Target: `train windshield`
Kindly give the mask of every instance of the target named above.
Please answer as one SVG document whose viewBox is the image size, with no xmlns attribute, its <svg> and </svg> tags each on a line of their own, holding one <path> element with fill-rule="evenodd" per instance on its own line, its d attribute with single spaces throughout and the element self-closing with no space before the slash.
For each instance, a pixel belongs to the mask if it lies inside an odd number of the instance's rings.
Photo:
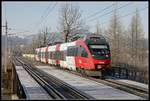
<svg viewBox="0 0 150 101">
<path fill-rule="evenodd" d="M 110 59 L 109 53 L 109 49 L 107 45 L 89 45 L 90 50 L 92 55 L 95 59 Z"/>
</svg>

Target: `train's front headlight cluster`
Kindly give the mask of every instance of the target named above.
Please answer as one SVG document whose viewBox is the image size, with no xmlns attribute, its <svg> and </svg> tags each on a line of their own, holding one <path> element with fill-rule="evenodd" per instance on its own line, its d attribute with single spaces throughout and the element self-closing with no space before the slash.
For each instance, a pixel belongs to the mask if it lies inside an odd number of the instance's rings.
<svg viewBox="0 0 150 101">
<path fill-rule="evenodd" d="M 97 65 L 97 69 L 101 69 L 103 67 L 101 65 Z"/>
</svg>

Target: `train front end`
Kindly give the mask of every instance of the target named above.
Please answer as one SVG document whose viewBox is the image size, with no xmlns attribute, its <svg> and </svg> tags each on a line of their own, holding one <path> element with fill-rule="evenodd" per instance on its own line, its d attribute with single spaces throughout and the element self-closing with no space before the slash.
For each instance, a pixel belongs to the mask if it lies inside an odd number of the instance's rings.
<svg viewBox="0 0 150 101">
<path fill-rule="evenodd" d="M 110 69 L 111 65 L 110 66 L 111 61 L 111 57 L 109 45 L 105 38 L 103 36 L 95 34 L 87 36 L 85 40 L 90 52 L 94 67 L 95 70 L 103 70 Z"/>
</svg>

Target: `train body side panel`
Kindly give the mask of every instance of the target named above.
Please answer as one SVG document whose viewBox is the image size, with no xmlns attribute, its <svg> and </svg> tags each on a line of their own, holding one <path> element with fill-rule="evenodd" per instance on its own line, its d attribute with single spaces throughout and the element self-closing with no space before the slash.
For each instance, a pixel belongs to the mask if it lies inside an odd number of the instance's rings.
<svg viewBox="0 0 150 101">
<path fill-rule="evenodd" d="M 79 40 L 78 40 L 76 44 L 77 44 L 77 46 L 83 47 L 86 51 L 88 55 L 88 57 L 77 56 L 75 60 L 76 60 L 76 66 L 77 68 L 81 68 L 89 70 L 95 70 L 95 65 L 94 67 L 93 59 L 89 50 L 87 46 L 84 42 L 85 41 Z"/>
<path fill-rule="evenodd" d="M 60 60 L 60 66 L 66 68 L 71 69 L 72 67 L 75 68 L 75 66 L 71 66 L 69 58 L 70 59 L 72 60 L 70 61 L 74 61 L 73 58 L 74 60 L 73 56 L 72 58 L 67 56 L 67 48 L 70 46 L 75 46 L 76 44 L 76 42 L 71 42 L 69 43 L 65 43 L 60 45 L 60 51 L 63 51 L 64 53 L 64 59 L 62 60 Z"/>
<path fill-rule="evenodd" d="M 56 65 L 56 60 L 52 58 L 53 57 L 54 57 L 54 54 L 52 53 L 54 53 L 56 49 L 56 45 L 52 46 L 49 46 L 48 48 L 48 52 L 50 52 L 50 54 L 47 54 L 50 55 L 51 54 L 52 57 L 50 58 L 50 56 L 47 57 L 49 57 L 48 60 L 48 64 Z"/>
<path fill-rule="evenodd" d="M 67 64 L 67 68 L 71 70 L 76 70 L 75 57 L 71 56 L 67 56 L 66 59 Z"/>
<path fill-rule="evenodd" d="M 36 48 L 35 51 L 36 52 L 35 59 L 36 61 L 40 61 L 40 58 L 38 54 L 40 54 L 40 48 Z"/>
<path fill-rule="evenodd" d="M 57 44 L 56 47 L 56 52 L 60 52 L 60 44 Z M 58 58 L 56 61 L 56 65 L 60 65 L 60 60 Z"/>
</svg>

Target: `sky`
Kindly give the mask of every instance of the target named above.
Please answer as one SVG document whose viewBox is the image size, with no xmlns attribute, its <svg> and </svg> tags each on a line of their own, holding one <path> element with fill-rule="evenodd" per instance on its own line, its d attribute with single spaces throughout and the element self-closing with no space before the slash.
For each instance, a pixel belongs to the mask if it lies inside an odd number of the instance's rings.
<svg viewBox="0 0 150 101">
<path fill-rule="evenodd" d="M 42 29 L 46 27 L 50 28 L 51 33 L 52 32 L 58 32 L 59 22 L 60 7 L 61 7 L 63 3 L 67 3 L 65 2 L 15 2 L 17 1 L 9 2 L 3 1 L 2 4 L 2 26 L 5 25 L 6 17 L 8 22 L 8 27 L 12 30 L 9 30 L 8 34 L 27 35 L 36 34 Z M 101 28 L 107 29 L 112 13 L 112 11 L 114 8 L 114 6 L 110 6 L 116 2 L 89 2 L 85 1 L 87 2 L 70 2 L 76 4 L 80 7 L 80 8 L 82 15 L 82 19 L 84 19 L 86 23 L 89 27 L 90 32 L 94 32 L 96 31 L 96 27 L 97 21 L 98 21 Z M 127 29 L 128 28 L 131 21 L 131 19 L 135 11 L 136 7 L 139 9 L 142 26 L 146 38 L 148 38 L 148 2 L 143 1 L 137 2 L 127 2 L 123 1 L 125 2 L 117 2 L 117 6 L 119 15 L 123 17 L 119 18 L 123 25 L 123 28 Z M 4 26 L 2 31 L 3 35 L 5 33 Z M 108 10 L 104 8 L 109 7 Z M 127 14 L 130 14 L 127 16 L 123 16 Z"/>
</svg>

